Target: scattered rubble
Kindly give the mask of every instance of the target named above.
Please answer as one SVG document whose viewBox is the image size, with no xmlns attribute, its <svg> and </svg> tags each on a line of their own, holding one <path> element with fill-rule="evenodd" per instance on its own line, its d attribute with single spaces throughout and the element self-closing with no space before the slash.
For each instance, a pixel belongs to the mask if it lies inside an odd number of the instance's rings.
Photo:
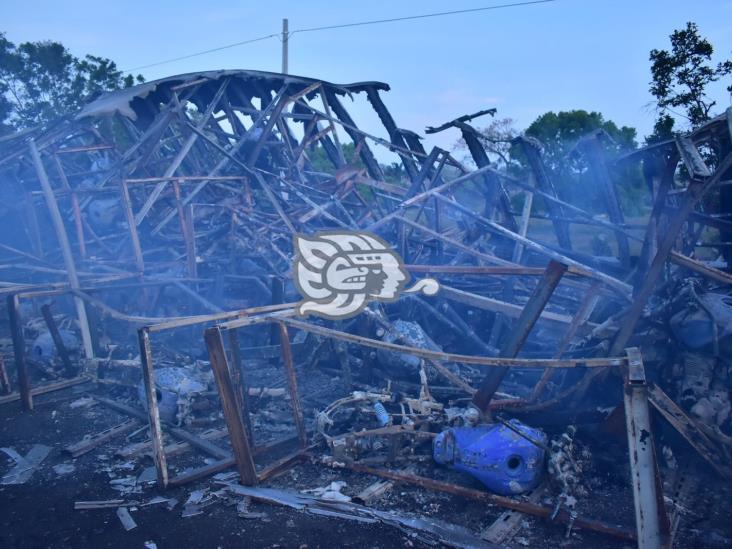
<svg viewBox="0 0 732 549">
<path fill-rule="evenodd" d="M 34 473 L 51 451 L 50 447 L 40 444 L 35 444 L 28 452 L 25 456 L 19 454 L 15 449 L 3 447 L 0 450 L 14 461 L 14 465 L 11 470 L 4 475 L 0 480 L 0 484 L 7 485 L 23 484 L 30 480 Z"/>
</svg>

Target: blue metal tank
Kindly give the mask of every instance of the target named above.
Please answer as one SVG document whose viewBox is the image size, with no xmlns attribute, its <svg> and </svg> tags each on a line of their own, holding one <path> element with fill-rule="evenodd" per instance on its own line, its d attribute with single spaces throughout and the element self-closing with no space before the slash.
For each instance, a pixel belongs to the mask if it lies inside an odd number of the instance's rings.
<svg viewBox="0 0 732 549">
<path fill-rule="evenodd" d="M 491 491 L 503 495 L 523 494 L 537 486 L 544 471 L 545 451 L 503 424 L 487 424 L 473 427 L 458 427 L 447 429 L 436 436 L 433 443 L 433 457 L 437 463 L 451 466 L 456 470 L 470 474 L 481 482 Z M 509 420 L 511 426 L 533 440 L 543 445 L 547 444 L 547 436 L 543 431 L 529 427 L 516 420 Z"/>
</svg>

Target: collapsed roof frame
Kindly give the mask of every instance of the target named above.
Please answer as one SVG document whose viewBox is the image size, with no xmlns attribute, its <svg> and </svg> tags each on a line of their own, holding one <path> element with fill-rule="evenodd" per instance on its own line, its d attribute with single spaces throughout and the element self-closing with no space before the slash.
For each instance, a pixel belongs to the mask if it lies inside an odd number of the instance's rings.
<svg viewBox="0 0 732 549">
<path fill-rule="evenodd" d="M 460 129 L 478 169 L 470 171 L 442 149 L 425 152 L 416 134 L 398 128 L 379 95 L 389 87 L 375 82 L 342 86 L 311 79 L 251 71 L 220 71 L 172 77 L 104 95 L 78 113 L 46 129 L 31 130 L 0 140 L 0 175 L 23 196 L 23 227 L 28 239 L 26 250 L 3 244 L 3 253 L 31 262 L 30 269 L 53 271 L 53 261 L 64 260 L 66 282 L 44 282 L 37 287 L 28 286 L 23 274 L 5 283 L 11 318 L 22 292 L 47 291 L 51 284 L 73 297 L 87 359 L 94 357 L 83 294 L 82 273 L 140 278 L 141 283 L 183 262 L 186 280 L 199 281 L 199 266 L 225 268 L 234 254 L 255 256 L 271 272 L 283 277 L 289 268 L 292 233 L 337 227 L 376 231 L 396 246 L 416 271 L 462 267 L 522 277 L 520 286 L 511 277 L 502 282 L 501 300 L 457 289 L 447 289 L 448 299 L 497 313 L 488 341 L 463 326 L 479 348 L 514 357 L 536 321 L 561 313 L 543 310 L 560 289 L 572 290 L 574 311 L 554 359 L 560 361 L 573 337 L 584 328 L 600 300 L 614 298 L 622 307 L 620 327 L 605 355 L 619 357 L 631 342 L 645 306 L 671 263 L 717 283 L 730 284 L 732 276 L 692 257 L 700 227 L 709 226 L 721 231 L 720 251 L 732 233 L 732 222 L 707 215 L 698 208 L 704 196 L 721 185 L 732 167 L 732 109 L 690 134 L 639 151 L 619 161 L 644 161 L 654 208 L 642 238 L 632 234 L 623 219 L 607 159 L 597 134 L 586 137 L 578 146 L 599 182 L 609 222 L 558 198 L 536 144 L 521 137 L 517 142 L 527 157 L 535 186 L 509 176 L 492 166 L 469 115 L 442 126 Z M 535 409 L 582 396 L 594 381 L 606 378 L 607 368 L 589 369 L 577 384 L 545 401 L 538 401 L 553 370 L 547 369 L 527 401 L 491 401 L 502 376 L 496 374 L 472 395 L 480 408 Z M 724 477 L 730 472 L 715 462 L 713 437 L 687 416 L 657 387 L 649 389 L 650 401 Z M 620 269 L 613 270 L 574 250 L 569 226 L 577 223 L 609 230 L 615 235 Z M 532 199 L 526 200 L 520 216 L 511 211 L 508 187 L 546 201 L 557 244 L 541 243 L 526 236 L 532 214 Z M 99 236 L 88 220 L 88 208 L 95 198 L 107 194 L 115 197 L 126 221 L 124 232 Z M 359 129 L 340 98 L 364 92 L 389 137 L 388 141 Z M 409 184 L 388 183 L 370 145 L 383 146 L 398 155 Z M 485 201 L 481 212 L 460 200 L 457 190 L 476 184 Z M 317 142 L 336 173 L 318 173 L 307 152 Z M 44 237 L 36 197 L 42 197 L 51 216 L 56 242 Z M 226 229 L 228 253 L 218 257 L 220 241 L 202 251 L 197 242 L 221 230 Z M 339 130 L 353 142 L 364 169 L 346 162 Z M 719 158 L 712 170 L 699 150 L 712 143 Z M 448 211 L 470 220 L 472 231 L 445 221 Z M 630 241 L 642 241 L 638 266 L 630 267 Z M 527 265 L 529 254 L 549 260 L 549 267 L 538 271 Z M 675 178 L 680 162 L 688 175 L 688 186 L 678 187 Z M 21 373 L 24 348 L 21 337 L 15 346 L 16 362 Z M 30 384 L 23 383 L 21 402 L 32 407 Z M 459 325 L 459 318 L 447 303 L 445 318 Z M 154 319 L 144 316 L 134 321 L 174 323 L 181 319 Z M 462 174 L 449 180 L 443 176 L 448 164 Z M 190 288 L 187 294 L 203 305 L 208 301 Z M 511 339 L 511 318 L 518 318 L 519 328 Z M 486 246 L 486 235 L 496 235 L 497 246 Z M 641 374 L 626 382 L 644 383 Z M 170 225 L 177 216 L 179 229 Z"/>
</svg>

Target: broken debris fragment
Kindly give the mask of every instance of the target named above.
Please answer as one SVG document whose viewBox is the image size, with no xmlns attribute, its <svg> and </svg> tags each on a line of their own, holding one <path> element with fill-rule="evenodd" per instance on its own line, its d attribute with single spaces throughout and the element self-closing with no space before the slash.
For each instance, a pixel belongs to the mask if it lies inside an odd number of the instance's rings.
<svg viewBox="0 0 732 549">
<path fill-rule="evenodd" d="M 125 530 L 129 531 L 137 527 L 136 523 L 130 514 L 127 507 L 118 507 L 116 513 Z"/>
<path fill-rule="evenodd" d="M 15 463 L 14 467 L 8 472 L 3 477 L 0 481 L 1 485 L 13 485 L 26 483 L 49 454 L 51 448 L 41 444 L 35 444 L 28 452 L 25 456 L 21 456 L 15 449 L 3 447 L 0 450 L 9 456 Z"/>
</svg>

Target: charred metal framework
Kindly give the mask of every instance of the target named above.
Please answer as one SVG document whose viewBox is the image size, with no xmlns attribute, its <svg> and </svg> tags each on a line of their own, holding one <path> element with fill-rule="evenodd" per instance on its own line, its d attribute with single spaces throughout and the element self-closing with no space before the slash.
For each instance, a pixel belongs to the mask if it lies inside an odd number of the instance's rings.
<svg viewBox="0 0 732 549">
<path fill-rule="evenodd" d="M 731 477 L 719 437 L 689 416 L 658 386 L 646 380 L 639 353 L 625 348 L 643 343 L 637 331 L 647 304 L 665 281 L 690 274 L 713 286 L 731 284 L 732 275 L 693 257 L 702 229 L 715 228 L 719 239 L 704 244 L 728 258 L 732 220 L 704 213 L 703 198 L 715 191 L 724 205 L 730 198 L 732 109 L 691 134 L 617 158 L 608 158 L 599 135 L 585 136 L 576 151 L 585 156 L 601 190 L 608 216 L 601 218 L 559 198 L 543 162 L 540 146 L 528 138 L 517 139 L 532 172 L 529 182 L 512 177 L 492 164 L 469 115 L 427 131 L 460 130 L 477 168 L 471 169 L 440 148 L 425 151 L 416 133 L 399 128 L 381 99 L 388 86 L 377 82 L 340 85 L 302 77 L 251 71 L 216 71 L 176 76 L 102 95 L 76 114 L 46 128 L 25 131 L 0 140 L 1 197 L 11 228 L 0 239 L 1 262 L 19 392 L 0 397 L 0 403 L 18 400 L 29 410 L 36 394 L 94 380 L 93 371 L 80 372 L 65 358 L 66 379 L 34 388 L 27 370 L 21 300 L 67 298 L 73 309 L 88 365 L 95 362 L 97 324 L 104 315 L 137 327 L 148 414 L 108 400 L 104 403 L 150 424 L 150 439 L 160 486 L 186 483 L 236 464 L 243 484 L 255 484 L 313 455 L 300 403 L 290 330 L 300 330 L 349 344 L 369 346 L 419 356 L 450 384 L 466 394 L 480 411 L 531 412 L 581 400 L 593 383 L 625 385 L 625 408 L 637 518 L 637 535 L 618 527 L 431 479 L 351 463 L 352 469 L 451 493 L 631 539 L 646 547 L 669 545 L 671 538 L 652 445 L 638 430 L 650 430 L 649 409 L 657 409 L 723 477 Z M 437 352 L 365 338 L 339 326 L 328 327 L 296 318 L 290 305 L 283 303 L 282 280 L 290 275 L 292 235 L 336 228 L 373 231 L 396 246 L 413 273 L 429 273 L 442 279 L 443 290 L 435 303 L 410 296 L 392 307 L 409 307 L 458 335 L 473 355 Z M 234 454 L 187 431 L 162 424 L 155 399 L 154 357 L 149 334 L 191 326 L 206 327 L 204 334 Z M 248 422 L 246 385 L 237 328 L 273 322 L 272 344 L 281 351 L 298 439 L 298 450 L 257 473 L 253 458 L 268 449 L 255 447 Z M 639 230 L 625 222 L 610 167 L 618 163 L 642 163 L 653 205 L 647 225 Z M 179 478 L 169 479 L 162 430 L 217 458 L 217 463 Z M 600 261 L 576 245 L 576 226 L 613 233 L 617 260 Z M 513 368 L 543 368 L 532 390 L 520 398 L 493 398 L 506 375 Z M 618 328 L 607 346 L 566 358 L 572 343 L 611 320 Z M 261 298 L 258 306 L 227 312 L 219 305 L 227 284 L 243 284 Z M 560 335 L 555 345 L 542 347 L 544 359 L 518 358 L 531 332 L 547 326 Z M 383 128 L 371 134 L 361 129 L 346 107 L 351 97 L 365 98 Z M 155 294 L 170 286 L 185 297 L 185 315 L 155 316 Z M 130 316 L 105 302 L 105 294 L 133 287 L 142 295 L 137 305 L 148 313 Z M 544 203 L 554 233 L 542 240 L 530 236 L 535 202 Z M 373 149 L 381 146 L 397 158 L 406 177 L 389 182 Z M 444 361 L 478 365 L 486 372 L 482 380 L 467 380 L 444 367 Z M 576 380 L 549 394 L 555 371 L 580 370 Z M 477 310 L 490 325 L 467 322 L 458 311 Z M 49 308 L 43 314 L 51 334 L 57 332 Z M 513 212 L 512 197 L 523 196 L 523 212 Z M 713 169 L 699 150 L 715 151 Z M 367 310 L 370 321 L 389 324 L 387 319 Z M 313 154 L 321 150 L 329 166 L 326 171 Z M 358 158 L 348 158 L 343 144 L 351 143 Z M 3 386 L 11 390 L 3 367 Z M 63 342 L 53 337 L 63 357 Z"/>
</svg>

